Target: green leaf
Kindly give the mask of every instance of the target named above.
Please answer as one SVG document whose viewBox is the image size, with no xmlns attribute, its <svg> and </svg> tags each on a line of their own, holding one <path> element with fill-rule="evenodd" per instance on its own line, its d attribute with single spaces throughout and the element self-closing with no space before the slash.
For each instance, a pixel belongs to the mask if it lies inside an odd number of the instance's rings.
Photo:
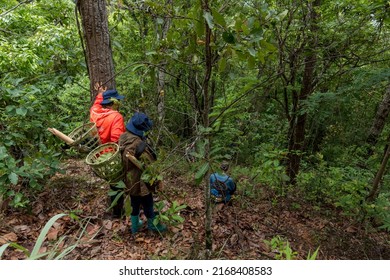
<svg viewBox="0 0 390 280">
<path fill-rule="evenodd" d="M 11 183 L 11 184 L 16 185 L 18 182 L 18 178 L 19 178 L 17 174 L 13 172 L 9 174 L 8 177 Z"/>
<path fill-rule="evenodd" d="M 186 208 L 188 206 L 186 205 L 182 205 L 178 206 L 176 209 L 175 207 L 175 211 L 177 211 L 177 212 L 181 210 Z"/>
<path fill-rule="evenodd" d="M 196 21 L 195 24 L 195 30 L 198 37 L 200 37 L 204 36 L 204 31 L 205 33 L 204 27 L 203 20 L 199 20 L 201 21 Z"/>
<path fill-rule="evenodd" d="M 56 221 L 57 220 L 64 216 L 66 216 L 66 214 L 57 214 L 48 221 L 41 232 L 40 233 L 34 247 L 32 251 L 29 259 L 38 259 L 38 258 L 43 256 L 39 255 L 38 254 L 39 250 L 41 247 L 49 230 Z"/>
<path fill-rule="evenodd" d="M 125 201 L 124 199 L 124 204 L 125 214 L 126 216 L 130 216 L 132 211 L 131 203 L 130 198 L 130 196 L 126 196 Z"/>
<path fill-rule="evenodd" d="M 225 42 L 231 44 L 235 44 L 236 41 L 234 35 L 230 32 L 223 32 L 222 37 Z"/>
<path fill-rule="evenodd" d="M 121 189 L 125 189 L 126 187 L 125 183 L 123 181 L 119 181 L 116 185 L 115 187 Z"/>
<path fill-rule="evenodd" d="M 161 213 L 160 218 L 161 216 L 161 220 L 169 221 L 169 217 L 165 216 L 167 215 L 162 215 Z"/>
<path fill-rule="evenodd" d="M 223 27 L 226 27 L 226 22 L 224 18 L 217 10 L 213 9 L 212 8 L 212 12 L 215 22 Z"/>
<path fill-rule="evenodd" d="M 16 114 L 22 116 L 26 116 L 27 112 L 27 109 L 22 107 L 21 108 L 17 108 L 16 110 Z"/>
<path fill-rule="evenodd" d="M 30 254 L 28 250 L 24 247 L 16 243 L 12 242 L 11 243 L 7 243 L 1 246 L 0 249 L 0 261 L 4 252 L 8 247 L 12 247 L 16 249 L 20 250 L 27 256 L 31 255 Z"/>
<path fill-rule="evenodd" d="M 257 53 L 254 48 L 250 48 L 252 47 L 248 48 L 248 52 L 249 52 L 251 56 L 255 57 Z"/>
<path fill-rule="evenodd" d="M 119 191 L 113 190 L 109 190 L 108 193 L 109 196 L 115 196 L 118 192 Z"/>
<path fill-rule="evenodd" d="M 263 40 L 260 43 L 261 46 L 267 50 L 271 52 L 273 52 L 277 50 L 277 48 L 273 45 Z"/>
<path fill-rule="evenodd" d="M 178 215 L 172 215 L 172 219 L 173 219 L 181 223 L 184 222 L 185 219 L 182 217 Z"/>
<path fill-rule="evenodd" d="M 248 60 L 248 67 L 251 69 L 255 67 L 256 66 L 256 62 L 253 56 L 248 56 L 247 62 Z"/>
<path fill-rule="evenodd" d="M 207 23 L 210 29 L 213 29 L 214 27 L 213 17 L 210 12 L 205 12 L 204 15 L 203 15 L 206 20 Z"/>
<path fill-rule="evenodd" d="M 118 192 L 118 193 L 113 201 L 107 210 L 109 210 L 113 208 L 117 203 L 117 202 L 119 199 L 124 193 L 124 191 L 122 191 Z"/>
<path fill-rule="evenodd" d="M 219 71 L 223 72 L 226 68 L 227 62 L 228 61 L 224 58 L 223 58 L 219 60 L 218 67 Z"/>
<path fill-rule="evenodd" d="M 209 163 L 205 163 L 197 172 L 195 175 L 195 180 L 197 185 L 199 185 L 209 169 Z"/>
<path fill-rule="evenodd" d="M 11 245 L 11 243 L 7 243 L 3 245 L 0 247 L 0 260 L 2 256 L 2 255 L 6 249 L 7 247 Z"/>
<path fill-rule="evenodd" d="M 307 257 L 307 260 L 315 260 L 317 257 L 320 247 L 319 246 L 313 254 L 311 254 L 310 249 Z"/>
</svg>

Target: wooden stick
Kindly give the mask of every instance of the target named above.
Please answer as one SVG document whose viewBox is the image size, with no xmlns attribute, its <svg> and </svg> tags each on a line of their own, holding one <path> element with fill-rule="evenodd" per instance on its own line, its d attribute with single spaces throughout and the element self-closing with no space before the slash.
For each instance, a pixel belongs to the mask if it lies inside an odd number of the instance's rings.
<svg viewBox="0 0 390 280">
<path fill-rule="evenodd" d="M 68 136 L 58 130 L 54 128 L 47 128 L 47 130 L 51 132 L 51 133 L 59 138 L 65 142 L 69 145 L 73 144 L 74 142 L 74 140 Z"/>
<path fill-rule="evenodd" d="M 126 156 L 138 169 L 143 170 L 144 170 L 143 165 L 138 159 L 129 153 L 127 153 Z"/>
</svg>

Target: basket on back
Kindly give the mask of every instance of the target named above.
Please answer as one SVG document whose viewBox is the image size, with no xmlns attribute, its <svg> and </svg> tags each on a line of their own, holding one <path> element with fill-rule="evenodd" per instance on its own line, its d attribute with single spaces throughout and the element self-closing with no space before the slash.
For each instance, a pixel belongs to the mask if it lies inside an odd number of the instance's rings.
<svg viewBox="0 0 390 280">
<path fill-rule="evenodd" d="M 91 166 L 95 173 L 101 178 L 111 183 L 115 183 L 121 180 L 124 174 L 123 169 L 121 154 L 119 150 L 119 146 L 115 143 L 107 143 L 102 145 L 101 145 L 90 152 L 86 158 L 86 163 Z"/>
<path fill-rule="evenodd" d="M 72 147 L 76 148 L 79 152 L 84 153 L 90 152 L 101 144 L 99 135 L 96 126 L 96 124 L 91 122 L 92 123 L 87 123 L 73 130 L 69 135 L 69 137 L 75 140 L 71 145 Z"/>
</svg>

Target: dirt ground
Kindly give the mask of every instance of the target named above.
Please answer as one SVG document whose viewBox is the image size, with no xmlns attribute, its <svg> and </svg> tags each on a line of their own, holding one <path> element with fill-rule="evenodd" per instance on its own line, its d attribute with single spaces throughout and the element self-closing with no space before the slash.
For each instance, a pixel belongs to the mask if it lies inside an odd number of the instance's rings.
<svg viewBox="0 0 390 280">
<path fill-rule="evenodd" d="M 156 201 L 165 201 L 168 206 L 174 201 L 180 204 L 185 204 L 186 208 L 180 211 L 180 216 L 186 220 L 178 226 L 170 226 L 168 231 L 162 234 L 148 232 L 145 225 L 135 237 L 129 232 L 130 224 L 128 218 L 114 219 L 106 210 L 108 206 L 108 184 L 94 175 L 91 169 L 81 160 L 72 159 L 64 163 L 65 174 L 58 174 L 48 181 L 43 192 L 31 199 L 32 204 L 30 209 L 21 211 L 9 210 L 0 214 L 0 246 L 7 242 L 15 242 L 31 251 L 41 231 L 48 220 L 55 215 L 61 213 L 70 214 L 56 221 L 49 231 L 40 250 L 43 253 L 55 250 L 61 252 L 78 241 L 77 246 L 64 258 L 75 260 L 123 260 L 127 259 L 138 260 L 162 259 L 167 260 L 182 259 L 205 259 L 205 217 L 203 186 L 195 186 L 192 181 L 174 171 L 165 174 L 164 196 L 160 195 L 155 196 Z M 240 188 L 232 204 L 214 208 L 212 229 L 213 239 L 213 247 L 211 259 L 227 260 L 242 259 L 257 260 L 276 259 L 286 248 L 272 249 L 265 241 L 276 240 L 277 236 L 288 242 L 288 246 L 295 254 L 294 259 L 305 259 L 319 247 L 317 259 L 326 260 L 347 260 L 390 259 L 390 234 L 368 226 L 364 226 L 332 209 L 321 210 L 303 206 L 297 208 L 288 200 L 282 201 L 273 199 L 273 195 L 264 188 L 261 195 L 256 198 L 246 196 Z M 3 254 L 3 259 L 25 259 L 26 255 L 22 251 L 9 247 Z"/>
</svg>

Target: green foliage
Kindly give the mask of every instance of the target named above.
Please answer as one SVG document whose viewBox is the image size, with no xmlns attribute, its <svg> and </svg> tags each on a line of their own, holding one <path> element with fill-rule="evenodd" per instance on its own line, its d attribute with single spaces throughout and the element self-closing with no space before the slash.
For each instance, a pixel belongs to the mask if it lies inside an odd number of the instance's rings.
<svg viewBox="0 0 390 280">
<path fill-rule="evenodd" d="M 375 201 L 374 203 L 370 203 L 368 204 L 364 203 L 362 206 L 363 212 L 364 210 L 367 214 L 367 218 L 375 220 L 376 224 L 380 224 L 379 229 L 382 229 L 388 231 L 386 232 L 390 232 L 390 194 L 387 190 L 382 193 L 380 193 L 378 197 Z"/>
<path fill-rule="evenodd" d="M 145 165 L 145 169 L 143 171 L 141 176 L 141 180 L 149 185 L 153 186 L 154 185 L 158 182 L 163 180 L 163 176 L 161 174 L 161 168 L 162 166 L 160 161 L 155 161 Z"/>
<path fill-rule="evenodd" d="M 275 254 L 275 259 L 278 260 L 293 260 L 297 259 L 299 253 L 293 250 L 290 246 L 289 241 L 284 238 L 278 235 L 269 240 L 264 240 L 264 243 L 268 246 L 269 246 L 271 252 Z M 309 260 L 314 260 L 317 258 L 319 250 L 319 246 L 313 253 L 312 255 L 310 251 L 309 252 L 306 259 Z"/>
<path fill-rule="evenodd" d="M 108 193 L 109 196 L 114 197 L 111 204 L 110 205 L 107 209 L 106 211 L 108 211 L 112 209 L 117 203 L 120 198 L 125 195 L 125 190 L 126 186 L 124 182 L 123 181 L 119 181 L 115 186 L 115 189 L 110 189 Z"/>
<path fill-rule="evenodd" d="M 367 194 L 367 184 L 372 177 L 372 173 L 365 170 L 360 170 L 351 166 L 337 167 L 327 166 L 324 161 L 321 154 L 317 154 L 317 159 L 319 162 L 316 168 L 302 172 L 298 177 L 299 185 L 302 189 L 302 194 L 307 200 L 321 204 L 332 204 L 337 207 L 341 207 L 345 212 L 345 213 L 350 215 L 359 213 L 359 209 L 358 207 Z"/>
<path fill-rule="evenodd" d="M 88 220 L 84 225 L 80 224 L 82 227 L 79 237 L 67 246 L 63 248 L 58 247 L 64 242 L 67 237 L 63 236 L 61 237 L 53 243 L 49 250 L 44 253 L 40 253 L 40 249 L 41 249 L 45 241 L 47 235 L 50 229 L 57 220 L 67 215 L 65 214 L 57 214 L 50 219 L 45 225 L 41 231 L 31 251 L 31 252 L 26 248 L 14 242 L 5 244 L 0 247 L 0 260 L 5 250 L 9 247 L 12 247 L 18 250 L 20 250 L 26 255 L 26 259 L 31 260 L 43 259 L 50 260 L 59 260 L 63 259 L 68 255 L 78 246 L 82 243 L 85 244 L 92 240 L 96 235 L 91 237 L 87 242 L 81 240 L 84 234 L 88 224 Z"/>
<path fill-rule="evenodd" d="M 167 224 L 173 226 L 177 226 L 183 223 L 186 220 L 181 216 L 180 215 L 180 211 L 186 208 L 187 206 L 183 204 L 184 205 L 179 205 L 177 201 L 173 201 L 171 205 L 166 205 L 165 201 L 160 201 L 155 204 L 158 214 L 154 220 L 154 222 L 153 220 L 154 225 L 158 225 L 160 223 Z"/>
<path fill-rule="evenodd" d="M 9 1 L 1 7 L 4 12 L 0 18 L 0 74 L 0 156 L 2 160 L 0 164 L 0 194 L 12 198 L 11 207 L 25 207 L 28 203 L 27 194 L 32 191 L 39 190 L 46 179 L 58 171 L 59 157 L 58 149 L 60 144 L 58 140 L 46 131 L 46 127 L 55 127 L 65 132 L 69 132 L 69 116 L 75 115 L 75 110 L 64 110 L 60 97 L 64 86 L 75 78 L 82 68 L 84 69 L 81 49 L 77 47 L 78 35 L 75 29 L 73 4 L 67 0 L 55 1 L 42 0 L 36 3 L 28 2 L 18 5 L 16 1 Z M 69 104 L 68 108 L 74 108 L 75 104 Z"/>
<path fill-rule="evenodd" d="M 297 258 L 298 252 L 292 250 L 290 246 L 288 241 L 282 238 L 282 237 L 278 235 L 274 237 L 269 241 L 264 239 L 264 243 L 269 246 L 271 251 L 275 253 L 275 259 L 280 260 L 293 260 Z"/>
<path fill-rule="evenodd" d="M 279 150 L 275 147 L 268 144 L 263 144 L 265 145 L 260 146 L 257 154 L 256 163 L 258 164 L 258 168 L 257 172 L 260 179 L 262 183 L 271 187 L 276 188 L 280 195 L 284 195 L 286 191 L 285 188 L 287 181 L 288 183 L 289 177 L 285 173 L 285 168 L 282 163 L 285 158 L 287 153 L 286 150 Z"/>
</svg>

